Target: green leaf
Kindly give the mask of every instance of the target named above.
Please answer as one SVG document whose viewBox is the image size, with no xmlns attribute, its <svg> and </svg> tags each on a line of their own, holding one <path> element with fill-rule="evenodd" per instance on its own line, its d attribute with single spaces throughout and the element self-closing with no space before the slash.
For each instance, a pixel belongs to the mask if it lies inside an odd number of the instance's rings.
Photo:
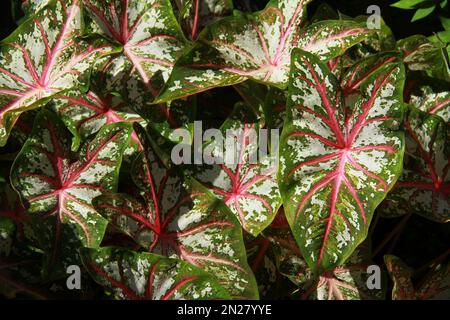
<svg viewBox="0 0 450 320">
<path fill-rule="evenodd" d="M 306 5 L 312 0 L 271 0 L 264 10 L 250 14 L 234 11 L 234 16 L 224 18 L 209 26 L 200 34 L 198 42 L 178 60 L 171 76 L 159 96 L 155 99 L 155 103 L 173 100 L 207 90 L 214 87 L 232 85 L 243 81 L 247 78 L 282 88 L 287 87 L 291 50 L 296 47 L 302 47 L 321 56 L 325 60 L 330 59 L 342 53 L 348 48 L 361 41 L 371 32 L 357 23 L 349 21 L 324 21 L 313 25 L 308 28 L 304 28 Z"/>
<path fill-rule="evenodd" d="M 5 145 L 10 132 L 15 123 L 22 112 L 43 105 L 54 95 L 65 90 L 84 86 L 94 61 L 109 50 L 107 46 L 100 44 L 93 46 L 83 42 L 78 42 L 76 38 L 82 35 L 82 9 L 78 0 L 68 1 L 57 0 L 51 2 L 23 23 L 6 39 L 2 43 L 0 49 L 0 146 Z"/>
<path fill-rule="evenodd" d="M 450 18 L 445 17 L 443 16 L 438 17 L 440 18 L 441 23 L 445 30 L 446 30 L 450 31 Z"/>
<path fill-rule="evenodd" d="M 104 126 L 98 133 L 94 139 L 82 147 L 78 161 L 72 163 L 70 155 L 71 136 L 57 116 L 47 111 L 43 111 L 36 118 L 32 133 L 15 160 L 11 173 L 12 184 L 19 193 L 23 202 L 28 204 L 28 213 L 36 219 L 34 226 L 46 255 L 44 273 L 49 276 L 56 277 L 61 274 L 65 274 L 65 268 L 78 260 L 77 249 L 82 246 L 95 247 L 99 246 L 106 228 L 106 220 L 97 213 L 91 203 L 93 198 L 105 192 L 115 190 L 117 186 L 117 180 L 123 152 L 129 141 L 131 127 L 127 124 L 121 123 Z"/>
<path fill-rule="evenodd" d="M 421 8 L 417 10 L 412 19 L 411 22 L 414 22 L 425 18 L 428 16 L 435 10 L 436 6 L 436 5 L 428 7 L 424 8 Z"/>
<path fill-rule="evenodd" d="M 419 5 L 428 1 L 426 0 L 402 0 L 390 5 L 401 9 L 413 9 L 417 7 Z"/>
<path fill-rule="evenodd" d="M 375 55 L 360 62 L 348 70 L 341 85 L 326 65 L 315 56 L 298 49 L 293 55 L 287 114 L 281 138 L 280 163 L 278 180 L 287 217 L 305 260 L 316 275 L 343 263 L 366 237 L 368 229 L 374 210 L 393 186 L 401 172 L 404 143 L 404 134 L 398 131 L 403 115 L 402 97 L 405 74 L 403 66 L 396 55 L 390 54 Z"/>
<path fill-rule="evenodd" d="M 319 6 L 311 19 L 312 22 L 318 22 L 324 20 L 335 20 L 339 19 L 339 14 L 333 7 L 326 3 L 321 3 Z"/>
<path fill-rule="evenodd" d="M 214 300 L 231 298 L 213 277 L 195 266 L 177 259 L 173 259 L 150 253 L 139 253 L 123 249 L 108 247 L 97 249 L 82 248 L 80 252 L 83 263 L 95 281 L 111 291 L 115 299 L 136 300 Z"/>
<path fill-rule="evenodd" d="M 423 280 L 422 285 L 416 290 L 416 294 L 420 300 L 448 300 L 450 297 L 450 263 L 446 263 L 438 264 L 427 274 Z"/>
<path fill-rule="evenodd" d="M 443 223 L 450 221 L 450 177 L 449 173 L 450 161 L 449 148 L 448 144 L 450 135 L 449 125 L 440 118 L 412 108 L 404 124 L 406 131 L 406 153 L 403 173 L 392 191 L 388 196 L 382 208 L 383 216 L 394 217 L 414 212 L 428 219 Z"/>
<path fill-rule="evenodd" d="M 432 77 L 448 81 L 450 81 L 450 75 L 446 60 L 442 53 L 443 45 L 438 43 L 433 43 L 424 36 L 420 35 L 416 35 L 405 39 L 400 40 L 397 44 L 398 48 L 403 54 L 403 60 L 411 71 L 421 71 Z"/>
<path fill-rule="evenodd" d="M 242 104 L 238 104 L 234 112 L 224 123 L 220 129 L 223 137 L 232 138 L 233 145 L 228 145 L 226 141 L 215 140 L 210 142 L 205 141 L 203 148 L 203 154 L 212 155 L 215 159 L 213 164 L 195 165 L 189 166 L 188 173 L 213 191 L 218 197 L 222 198 L 225 203 L 238 218 L 244 230 L 255 236 L 267 227 L 273 220 L 281 204 L 281 197 L 276 179 L 277 163 L 276 155 L 270 152 L 270 138 L 269 134 L 264 138 L 260 131 L 261 125 L 249 108 Z M 261 139 L 266 139 L 268 151 L 266 155 L 261 155 Z M 227 156 L 232 154 L 232 158 Z"/>
<path fill-rule="evenodd" d="M 0 212 L 0 257 L 5 257 L 9 256 L 11 249 L 12 244 L 15 230 L 15 226 L 12 220 L 8 218 L 4 217 L 3 217 Z"/>
<path fill-rule="evenodd" d="M 300 33 L 297 47 L 303 50 L 314 54 L 321 58 L 322 61 L 327 61 L 343 54 L 347 49 L 364 40 L 369 35 L 373 32 L 365 28 L 365 23 L 360 23 L 355 21 L 345 20 L 325 20 L 313 24 Z"/>
<path fill-rule="evenodd" d="M 84 4 L 90 20 L 89 26 L 91 33 L 100 34 L 116 46 L 120 52 L 103 61 L 102 71 L 106 74 L 106 79 L 99 80 L 99 84 L 111 91 L 119 92 L 135 109 L 140 109 L 148 103 L 157 94 L 162 81 L 166 81 L 171 72 L 173 65 L 184 49 L 186 42 L 182 31 L 176 20 L 169 0 L 129 0 L 125 2 L 114 0 L 84 0 Z"/>
<path fill-rule="evenodd" d="M 95 199 L 94 204 L 97 210 L 121 231 L 128 235 L 149 252 L 178 257 L 204 270 L 217 278 L 232 297 L 254 299 L 259 296 L 253 274 L 247 264 L 241 229 L 239 223 L 225 205 L 204 187 L 191 178 L 184 178 L 174 169 L 167 168 L 159 157 L 160 152 L 144 130 L 134 126 L 145 151 L 136 159 L 133 171 L 133 179 L 142 198 L 138 199 L 125 194 L 105 194 Z"/>
</svg>

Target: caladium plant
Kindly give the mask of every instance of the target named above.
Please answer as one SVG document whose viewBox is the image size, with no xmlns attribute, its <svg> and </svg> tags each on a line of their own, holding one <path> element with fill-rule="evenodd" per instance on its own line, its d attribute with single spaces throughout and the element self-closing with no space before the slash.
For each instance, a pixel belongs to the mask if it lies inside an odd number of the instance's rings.
<svg viewBox="0 0 450 320">
<path fill-rule="evenodd" d="M 149 300 L 263 299 L 342 300 L 387 299 L 449 299 L 448 226 L 450 209 L 449 176 L 450 67 L 449 48 L 442 35 L 415 35 L 372 15 L 328 1 L 289 0 L 7 0 L 14 4 L 16 29 L 0 43 L 0 294 L 7 298 L 53 299 L 57 298 Z M 81 290 L 72 290 L 70 272 L 80 269 Z"/>
</svg>

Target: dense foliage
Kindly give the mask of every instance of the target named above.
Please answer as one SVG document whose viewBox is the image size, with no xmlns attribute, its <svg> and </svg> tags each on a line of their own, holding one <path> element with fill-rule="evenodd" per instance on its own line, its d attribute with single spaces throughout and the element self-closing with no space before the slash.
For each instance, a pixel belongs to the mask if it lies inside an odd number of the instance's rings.
<svg viewBox="0 0 450 320">
<path fill-rule="evenodd" d="M 0 291 L 6 298 L 145 299 L 450 299 L 450 227 L 450 77 L 448 32 L 397 39 L 382 18 L 365 11 L 351 17 L 327 4 L 308 0 L 233 1 L 220 0 L 12 0 L 17 27 L 0 45 Z M 393 5 L 401 9 L 416 9 L 413 22 L 436 14 L 444 29 L 449 31 L 448 1 L 401 0 Z M 213 134 L 207 139 L 196 131 L 201 120 L 201 127 L 226 136 L 231 129 L 241 133 L 232 139 L 238 145 L 235 162 L 197 161 L 196 153 L 223 159 L 222 142 Z M 74 290 L 68 284 L 75 266 L 81 269 L 81 287 Z M 182 147 L 182 158 L 196 161 L 176 164 L 172 153 Z M 180 146 L 180 132 L 190 133 Z"/>
</svg>

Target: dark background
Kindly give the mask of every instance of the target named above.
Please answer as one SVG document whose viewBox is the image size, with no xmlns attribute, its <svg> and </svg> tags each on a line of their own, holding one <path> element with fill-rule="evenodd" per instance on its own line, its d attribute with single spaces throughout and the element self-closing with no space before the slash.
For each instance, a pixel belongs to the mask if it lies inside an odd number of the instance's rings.
<svg viewBox="0 0 450 320">
<path fill-rule="evenodd" d="M 441 30 L 440 22 L 435 14 L 425 19 L 412 23 L 410 22 L 415 10 L 404 10 L 390 7 L 390 4 L 397 2 L 392 0 L 314 0 L 309 7 L 312 14 L 321 3 L 326 2 L 336 9 L 347 15 L 351 16 L 364 15 L 369 5 L 376 5 L 380 6 L 382 15 L 388 26 L 391 27 L 398 40 L 414 34 L 422 34 L 428 36 L 436 32 Z M 13 11 L 16 11 L 15 15 L 20 15 L 19 10 L 12 10 L 11 0 L 0 0 L 1 17 L 0 22 L 0 40 L 9 35 L 16 27 L 13 16 Z M 234 0 L 236 7 L 242 10 L 255 10 L 264 8 L 268 0 Z"/>
</svg>

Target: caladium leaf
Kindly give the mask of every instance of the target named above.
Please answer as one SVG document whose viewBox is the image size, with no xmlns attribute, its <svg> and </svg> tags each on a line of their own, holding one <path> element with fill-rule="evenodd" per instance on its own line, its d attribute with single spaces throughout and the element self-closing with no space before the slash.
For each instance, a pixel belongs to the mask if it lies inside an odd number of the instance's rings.
<svg viewBox="0 0 450 320">
<path fill-rule="evenodd" d="M 177 259 L 173 259 L 150 253 L 142 253 L 111 247 L 105 247 L 98 249 L 84 248 L 80 250 L 83 263 L 96 282 L 111 290 L 115 299 L 138 300 L 197 300 L 220 299 L 229 299 L 230 297 L 213 276 L 190 264 Z"/>
<path fill-rule="evenodd" d="M 235 11 L 233 16 L 224 18 L 209 26 L 200 34 L 198 43 L 179 59 L 168 82 L 154 102 L 169 101 L 210 89 L 214 87 L 235 84 L 243 81 L 248 78 L 283 88 L 287 87 L 288 79 L 290 58 L 292 49 L 298 47 L 320 55 L 322 59 L 327 60 L 343 53 L 348 48 L 361 41 L 370 31 L 364 28 L 358 23 L 350 21 L 325 21 L 314 24 L 307 28 L 303 28 L 306 6 L 312 0 L 271 0 L 264 10 L 250 14 Z"/>
<path fill-rule="evenodd" d="M 420 35 L 417 35 L 398 41 L 397 45 L 399 50 L 403 52 L 404 58 L 403 58 L 409 69 L 413 71 L 422 71 L 432 77 L 448 81 L 450 81 L 450 71 L 447 63 L 446 58 L 443 54 L 443 45 L 438 43 L 433 43 L 424 36 Z"/>
<path fill-rule="evenodd" d="M 231 14 L 233 8 L 233 4 L 232 0 L 175 0 L 176 3 L 179 10 L 180 22 L 183 28 L 189 36 L 190 39 L 195 40 L 202 28 L 220 18 Z"/>
<path fill-rule="evenodd" d="M 276 155 L 271 153 L 269 143 L 266 145 L 267 154 L 259 152 L 262 148 L 261 141 L 270 142 L 269 133 L 264 137 L 260 130 L 260 123 L 254 114 L 246 105 L 238 104 L 229 119 L 225 121 L 220 130 L 223 136 L 232 139 L 234 145 L 230 145 L 225 141 L 216 140 L 205 143 L 203 153 L 214 157 L 218 160 L 211 164 L 195 165 L 191 166 L 188 172 L 201 182 L 221 198 L 230 209 L 239 219 L 243 228 L 255 237 L 272 222 L 281 204 L 281 198 L 276 178 L 277 166 Z M 232 153 L 232 157 L 227 156 Z"/>
<path fill-rule="evenodd" d="M 393 190 L 389 194 L 382 207 L 384 216 L 393 217 L 414 212 L 426 218 L 443 223 L 450 221 L 450 154 L 449 142 L 450 132 L 449 125 L 440 118 L 423 112 L 411 107 L 409 114 L 404 123 L 404 127 L 406 131 L 406 152 L 404 170 Z"/>
<path fill-rule="evenodd" d="M 76 38 L 82 34 L 82 20 L 80 0 L 66 1 L 59 0 L 51 2 L 27 20 L 6 39 L 2 43 L 0 50 L 0 146 L 5 145 L 10 132 L 21 113 L 26 110 L 38 107 L 48 101 L 54 94 L 71 88 L 83 86 L 90 72 L 91 66 L 98 57 L 110 50 L 103 44 L 92 45 L 82 42 L 77 42 Z"/>
<path fill-rule="evenodd" d="M 60 115 L 66 125 L 74 136 L 72 149 L 77 150 L 80 143 L 99 131 L 106 124 L 121 122 L 138 122 L 144 125 L 145 123 L 144 119 L 126 105 L 120 97 L 109 94 L 105 96 L 97 93 L 91 90 L 84 94 L 75 90 L 56 96 L 53 102 L 54 108 Z M 131 147 L 135 149 L 140 149 L 140 144 L 137 136 L 134 132 L 131 137 Z"/>
<path fill-rule="evenodd" d="M 84 0 L 85 7 L 92 21 L 89 25 L 92 32 L 102 35 L 114 43 L 120 48 L 121 52 L 114 55 L 104 64 L 103 70 L 108 76 L 106 85 L 123 94 L 124 98 L 129 99 L 137 108 L 144 105 L 157 94 L 158 88 L 153 78 L 161 75 L 163 79 L 167 79 L 174 63 L 185 46 L 185 39 L 173 13 L 170 0 L 149 0 L 145 1 L 139 0 Z"/>
<path fill-rule="evenodd" d="M 441 90 L 435 91 L 432 87 L 428 86 L 421 86 L 420 89 L 420 93 L 417 94 L 413 93 L 410 98 L 410 103 L 419 109 L 430 114 L 434 114 L 439 116 L 448 123 L 450 123 L 450 91 Z"/>
<path fill-rule="evenodd" d="M 312 54 L 299 50 L 293 53 L 287 115 L 281 139 L 279 183 L 287 218 L 306 261 L 314 273 L 318 274 L 342 264 L 365 238 L 374 210 L 393 186 L 401 172 L 404 147 L 404 136 L 398 129 L 403 117 L 402 92 L 404 77 L 403 65 L 395 56 L 371 71 L 377 56 L 364 60 L 348 71 L 347 79 L 360 78 L 354 83 L 359 83 L 351 94 L 344 95 L 346 86 L 342 87 L 327 66 Z"/>
<path fill-rule="evenodd" d="M 19 192 L 22 199 L 28 206 L 28 212 L 39 220 L 35 224 L 40 239 L 41 245 L 46 251 L 45 272 L 53 271 L 51 276 L 57 276 L 60 271 L 65 273 L 66 267 L 77 261 L 77 249 L 82 246 L 96 247 L 100 244 L 106 227 L 107 221 L 96 212 L 91 203 L 93 198 L 107 191 L 114 190 L 117 186 L 117 178 L 123 152 L 129 141 L 131 126 L 125 123 L 110 124 L 102 128 L 93 140 L 82 147 L 78 161 L 72 163 L 70 155 L 71 136 L 59 118 L 51 112 L 43 111 L 37 116 L 32 133 L 14 162 L 11 177 L 14 188 Z"/>
<path fill-rule="evenodd" d="M 254 277 L 247 263 L 240 225 L 233 215 L 220 200 L 194 180 L 189 178 L 185 179 L 173 169 L 168 169 L 158 155 L 160 152 L 144 130 L 138 126 L 135 127 L 145 151 L 136 161 L 133 171 L 134 175 L 134 180 L 140 191 L 141 199 L 136 199 L 126 194 L 104 194 L 94 200 L 95 208 L 109 219 L 112 224 L 130 236 L 145 249 L 151 252 L 180 258 L 198 267 L 215 276 L 231 296 L 254 299 L 258 296 L 256 284 Z"/>
<path fill-rule="evenodd" d="M 450 263 L 445 263 L 439 264 L 433 267 L 429 273 L 423 278 L 420 285 L 416 286 L 414 285 L 412 280 L 413 270 L 406 265 L 402 260 L 395 256 L 390 255 L 386 255 L 384 259 L 388 272 L 394 284 L 392 292 L 392 300 L 444 300 L 449 298 L 450 294 Z"/>
<path fill-rule="evenodd" d="M 367 246 L 368 245 L 364 244 L 357 248 L 345 264 L 329 270 L 319 277 L 315 276 L 302 257 L 292 254 L 286 257 L 280 267 L 282 273 L 298 286 L 300 299 L 304 300 L 308 299 L 315 300 L 379 300 L 384 298 L 384 289 L 368 289 L 367 281 L 370 275 L 367 271 L 368 267 L 372 264 Z"/>
</svg>

